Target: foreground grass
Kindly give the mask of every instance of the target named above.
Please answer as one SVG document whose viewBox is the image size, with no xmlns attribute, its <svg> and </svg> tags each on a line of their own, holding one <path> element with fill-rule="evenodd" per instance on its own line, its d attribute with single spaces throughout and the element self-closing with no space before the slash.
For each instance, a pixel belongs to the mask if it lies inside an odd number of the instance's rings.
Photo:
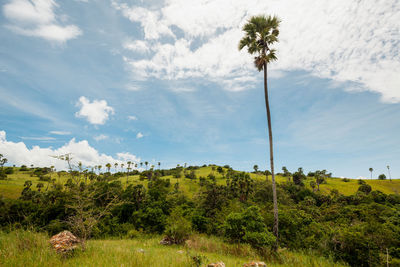
<svg viewBox="0 0 400 267">
<path fill-rule="evenodd" d="M 87 243 L 87 249 L 83 251 L 78 251 L 70 257 L 66 258 L 56 254 L 51 248 L 48 242 L 49 237 L 42 233 L 36 233 L 28 231 L 17 230 L 9 233 L 0 232 L 0 266 L 118 266 L 183 266 L 195 266 L 191 257 L 200 255 L 204 257 L 203 266 L 211 262 L 223 261 L 228 266 L 243 266 L 243 264 L 252 260 L 259 260 L 254 251 L 247 246 L 239 245 L 229 245 L 215 238 L 210 238 L 202 236 L 195 236 L 190 244 L 186 246 L 162 246 L 158 244 L 160 236 L 117 240 L 92 240 Z M 278 259 L 267 261 L 268 266 L 345 266 L 317 256 L 285 251 L 281 251 Z"/>
</svg>

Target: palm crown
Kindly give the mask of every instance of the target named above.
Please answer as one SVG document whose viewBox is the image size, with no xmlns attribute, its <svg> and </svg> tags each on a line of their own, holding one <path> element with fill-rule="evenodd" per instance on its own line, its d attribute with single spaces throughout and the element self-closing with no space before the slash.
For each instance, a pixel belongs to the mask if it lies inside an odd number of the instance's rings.
<svg viewBox="0 0 400 267">
<path fill-rule="evenodd" d="M 259 71 L 263 70 L 264 65 L 269 63 L 277 59 L 276 54 L 276 50 L 270 48 L 270 45 L 278 41 L 279 30 L 278 29 L 280 22 L 279 18 L 275 16 L 267 16 L 262 15 L 258 16 L 255 16 L 249 19 L 248 23 L 243 26 L 243 31 L 245 32 L 245 36 L 240 40 L 239 45 L 239 50 L 241 50 L 246 46 L 249 54 L 257 54 L 254 61 L 255 65 Z"/>
</svg>

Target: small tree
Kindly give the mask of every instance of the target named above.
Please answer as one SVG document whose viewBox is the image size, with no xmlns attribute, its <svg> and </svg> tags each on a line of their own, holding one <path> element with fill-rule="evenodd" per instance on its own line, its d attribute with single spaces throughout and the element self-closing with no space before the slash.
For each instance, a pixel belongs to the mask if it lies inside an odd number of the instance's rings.
<svg viewBox="0 0 400 267">
<path fill-rule="evenodd" d="M 255 173 L 259 172 L 258 171 L 258 165 L 254 165 L 253 168 Z"/>
<path fill-rule="evenodd" d="M 378 177 L 379 180 L 385 180 L 386 179 L 386 175 L 384 174 L 380 174 Z"/>
<path fill-rule="evenodd" d="M 293 174 L 293 182 L 297 185 L 303 185 L 303 184 L 302 180 L 306 178 L 305 174 L 304 173 L 302 168 L 298 168 L 298 171 L 294 173 Z"/>
<path fill-rule="evenodd" d="M 111 208 L 120 202 L 118 194 L 108 190 L 104 193 L 100 193 L 85 184 L 80 182 L 80 176 L 74 176 L 72 161 L 70 154 L 59 156 L 55 156 L 55 158 L 66 161 L 69 167 L 71 178 L 67 183 L 70 191 L 72 200 L 65 206 L 73 212 L 69 213 L 72 215 L 68 217 L 67 221 L 74 233 L 81 237 L 83 250 L 85 248 L 86 240 L 90 237 L 94 228 L 102 217 L 110 213 Z M 106 194 L 108 201 L 102 207 L 95 204 L 99 199 L 103 199 Z"/>
</svg>

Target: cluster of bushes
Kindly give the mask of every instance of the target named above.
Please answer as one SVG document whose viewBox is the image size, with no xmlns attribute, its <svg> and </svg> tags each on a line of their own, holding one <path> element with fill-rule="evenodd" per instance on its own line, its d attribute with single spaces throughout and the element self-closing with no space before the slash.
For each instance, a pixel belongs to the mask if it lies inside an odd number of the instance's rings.
<svg viewBox="0 0 400 267">
<path fill-rule="evenodd" d="M 230 242 L 247 243 L 258 249 L 269 248 L 276 240 L 272 234 L 273 218 L 272 191 L 270 181 L 253 181 L 248 174 L 233 171 L 226 178 L 226 185 L 217 184 L 214 179 L 201 178 L 199 182 L 199 191 L 190 199 L 176 185 L 171 184 L 170 180 L 162 178 L 162 173 L 154 171 L 150 177 L 144 172 L 149 180 L 147 186 L 131 184 L 125 187 L 119 181 L 103 179 L 84 179 L 82 175 L 74 176 L 64 185 L 58 184 L 53 180 L 47 184 L 47 190 L 33 190 L 32 183 L 26 182 L 20 198 L 16 200 L 7 200 L 0 202 L 0 225 L 8 228 L 10 224 L 23 227 L 32 227 L 54 234 L 67 228 L 80 235 L 95 238 L 114 236 L 135 238 L 140 232 L 165 234 L 175 243 L 181 243 L 194 232 L 220 236 Z M 278 184 L 279 220 L 279 245 L 294 250 L 313 249 L 322 255 L 345 261 L 354 266 L 375 266 L 384 262 L 383 258 L 388 255 L 392 263 L 400 260 L 400 196 L 372 190 L 370 186 L 361 182 L 358 192 L 353 195 L 345 196 L 334 190 L 328 195 L 305 188 L 302 184 L 297 182 L 296 174 L 301 180 L 304 174 L 299 170 L 293 176 L 293 181 Z M 76 229 L 79 220 L 95 222 L 91 229 Z"/>
</svg>

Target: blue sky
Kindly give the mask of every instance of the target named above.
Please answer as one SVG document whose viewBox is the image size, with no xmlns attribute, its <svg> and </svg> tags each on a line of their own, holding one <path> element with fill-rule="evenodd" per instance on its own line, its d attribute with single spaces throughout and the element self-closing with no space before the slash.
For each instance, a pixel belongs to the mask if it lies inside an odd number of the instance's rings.
<svg viewBox="0 0 400 267">
<path fill-rule="evenodd" d="M 309 0 L 290 5 L 279 1 L 246 3 L 242 1 L 123 1 L 92 1 L 11 0 L 2 2 L 0 22 L 0 152 L 10 159 L 10 164 L 61 165 L 48 155 L 72 152 L 75 158 L 89 165 L 133 161 L 161 162 L 165 168 L 179 164 L 228 164 L 239 170 L 251 170 L 255 163 L 265 170 L 269 157 L 262 75 L 253 66 L 251 56 L 237 50 L 237 44 L 242 35 L 241 27 L 252 14 L 276 14 L 282 18 L 280 42 L 277 46 L 279 61 L 271 65 L 269 84 L 272 113 L 276 169 L 286 166 L 292 171 L 302 166 L 305 170 L 327 169 L 336 176 L 355 177 L 369 177 L 368 167 L 374 167 L 374 174 L 387 173 L 386 165 L 390 165 L 393 177 L 400 177 L 400 56 L 399 4 L 395 1 L 352 3 L 348 1 L 321 1 L 316 4 Z M 303 18 L 306 11 L 310 18 Z"/>
</svg>

